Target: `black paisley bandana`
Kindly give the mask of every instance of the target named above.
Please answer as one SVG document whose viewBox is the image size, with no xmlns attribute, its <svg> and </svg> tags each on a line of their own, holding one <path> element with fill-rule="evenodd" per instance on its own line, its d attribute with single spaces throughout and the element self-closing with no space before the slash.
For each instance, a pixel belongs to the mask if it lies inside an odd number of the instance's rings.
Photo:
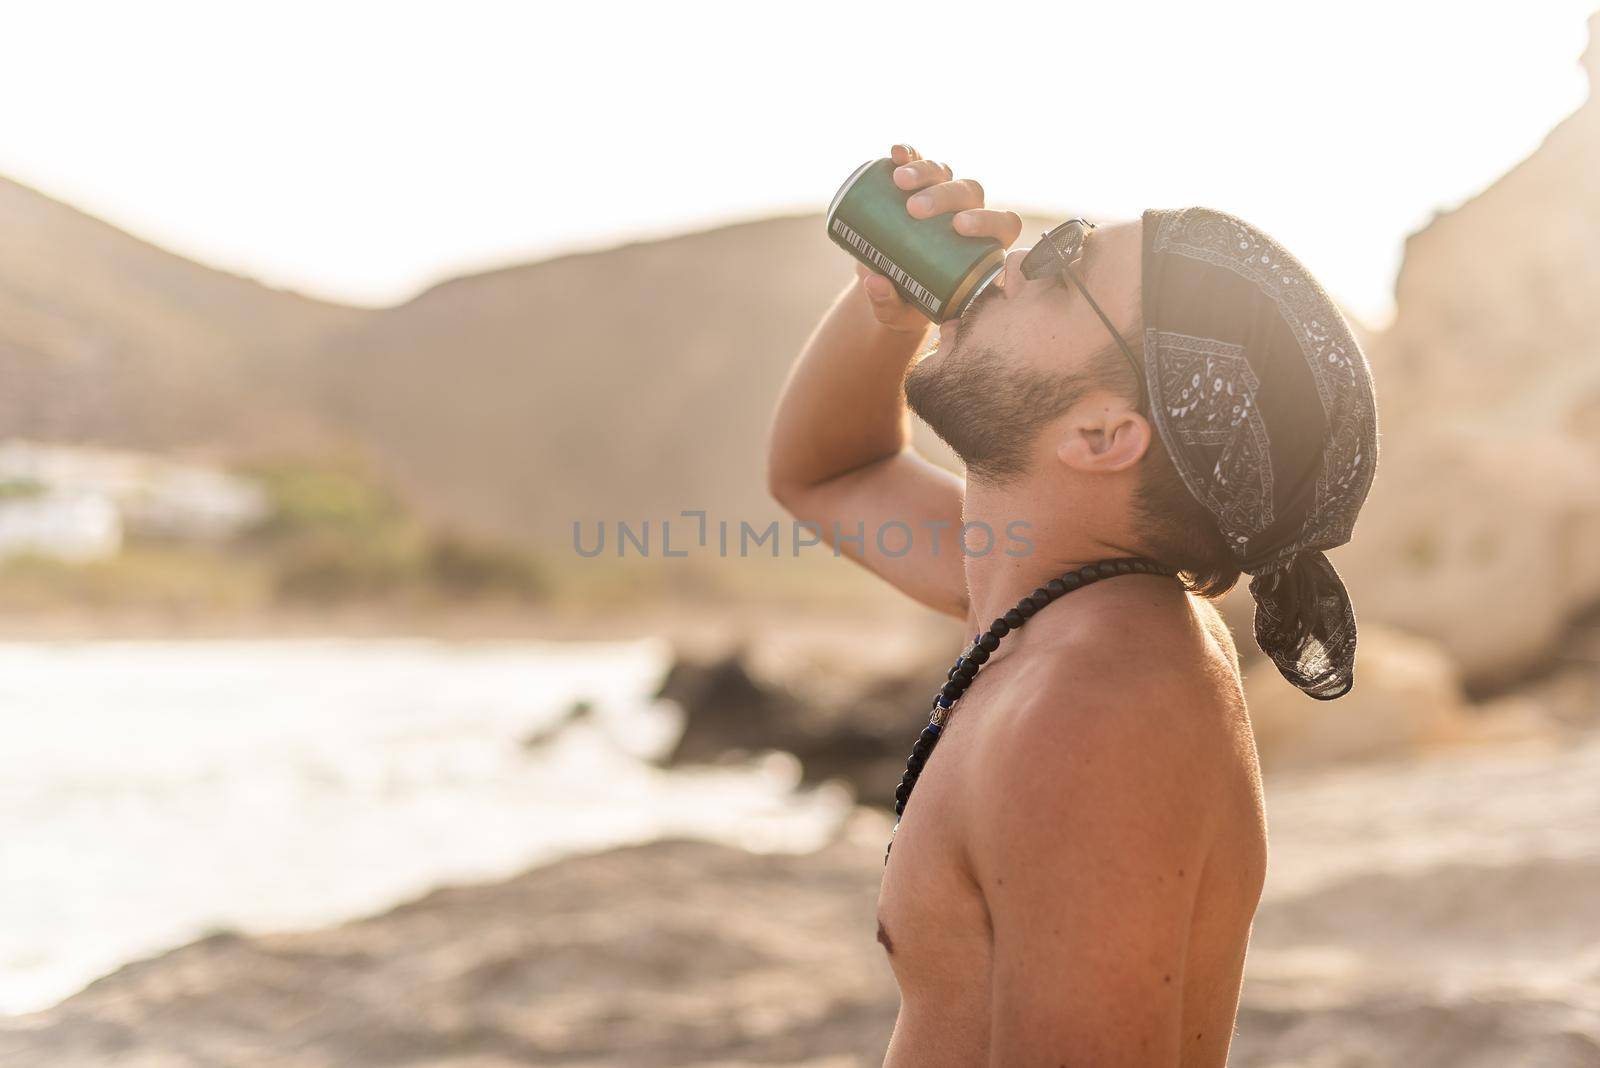
<svg viewBox="0 0 1600 1068">
<path fill-rule="evenodd" d="M 1337 307 L 1301 264 L 1273 240 L 1234 216 L 1206 209 L 1145 211 L 1143 241 L 1144 364 L 1152 418 L 1187 488 L 1213 513 L 1243 572 L 1252 576 L 1256 640 L 1286 678 L 1314 699 L 1335 699 L 1352 688 L 1357 622 L 1347 591 L 1324 551 L 1347 542 L 1373 477 L 1377 458 L 1377 415 L 1368 364 Z"/>
</svg>

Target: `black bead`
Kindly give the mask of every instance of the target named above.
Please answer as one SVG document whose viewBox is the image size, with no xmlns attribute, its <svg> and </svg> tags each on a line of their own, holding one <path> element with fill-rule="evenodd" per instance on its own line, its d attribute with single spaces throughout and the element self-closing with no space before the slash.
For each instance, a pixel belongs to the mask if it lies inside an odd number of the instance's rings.
<svg viewBox="0 0 1600 1068">
<path fill-rule="evenodd" d="M 1131 560 L 1122 560 L 1117 562 L 1121 574 L 1127 574 L 1132 573 L 1136 570 L 1135 561 Z"/>
<path fill-rule="evenodd" d="M 979 667 L 977 664 L 969 663 L 962 663 L 964 664 L 955 671 L 955 677 L 971 680 L 978 673 Z"/>
<path fill-rule="evenodd" d="M 912 756 L 924 758 L 931 753 L 934 744 L 931 740 L 919 737 L 912 750 Z"/>
<path fill-rule="evenodd" d="M 912 789 L 912 784 L 907 782 L 902 782 L 897 788 L 894 794 L 896 801 L 903 804 L 908 798 Z"/>
<path fill-rule="evenodd" d="M 959 670 L 959 662 L 957 666 L 951 668 L 947 673 L 947 679 L 953 679 Z"/>
<path fill-rule="evenodd" d="M 1004 618 L 996 618 L 991 624 L 987 633 L 997 638 L 1003 638 L 1012 628 Z"/>
<path fill-rule="evenodd" d="M 1035 588 L 1032 594 L 1031 598 L 1036 607 L 1042 607 L 1050 602 L 1053 598 L 1053 594 L 1045 587 Z"/>
<path fill-rule="evenodd" d="M 895 812 L 897 816 L 903 815 L 905 808 L 905 801 L 897 801 L 895 808 Z M 887 860 L 887 850 L 886 852 L 886 862 Z"/>
<path fill-rule="evenodd" d="M 919 737 L 930 739 L 932 741 L 937 741 L 941 733 L 941 729 L 936 725 L 930 724 L 924 727 Z"/>
<path fill-rule="evenodd" d="M 1016 628 L 1021 626 L 1024 621 L 1024 617 L 1015 609 L 1007 612 L 1002 618 L 1005 623 L 1011 628 Z"/>
<path fill-rule="evenodd" d="M 981 646 L 975 641 L 972 645 L 968 646 L 963 652 L 960 657 L 958 663 L 962 661 L 969 662 L 982 662 L 975 660 L 977 653 L 981 650 Z"/>
<path fill-rule="evenodd" d="M 982 635 L 978 640 L 978 644 L 983 652 L 987 654 L 992 652 L 999 647 L 1000 636 L 992 632 Z"/>
<path fill-rule="evenodd" d="M 1063 595 L 1067 592 L 1068 588 L 1066 584 L 1063 580 L 1058 578 L 1052 580 L 1046 584 L 1046 589 L 1052 597 L 1059 597 Z"/>
<path fill-rule="evenodd" d="M 1032 617 L 1036 610 L 1030 598 L 1024 598 L 1012 611 L 1024 620 Z"/>
<path fill-rule="evenodd" d="M 907 768 L 920 773 L 926 762 L 926 754 L 913 753 L 907 762 Z"/>
<path fill-rule="evenodd" d="M 947 683 L 941 691 L 946 698 L 953 701 L 962 695 L 967 685 L 961 679 L 953 679 Z"/>
<path fill-rule="evenodd" d="M 1063 575 L 1058 581 L 1062 584 L 1064 592 L 1069 592 L 1077 589 L 1084 585 L 1082 575 L 1078 572 L 1070 572 Z"/>
<path fill-rule="evenodd" d="M 979 665 L 986 663 L 990 656 L 990 649 L 980 646 L 966 658 L 969 663 Z"/>
</svg>

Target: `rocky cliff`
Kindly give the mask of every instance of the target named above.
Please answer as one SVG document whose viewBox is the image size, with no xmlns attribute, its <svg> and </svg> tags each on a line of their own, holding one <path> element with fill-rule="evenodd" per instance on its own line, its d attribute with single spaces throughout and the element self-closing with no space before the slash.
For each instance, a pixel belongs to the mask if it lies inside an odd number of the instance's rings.
<svg viewBox="0 0 1600 1068">
<path fill-rule="evenodd" d="M 1600 18 L 1596 15 L 1584 63 L 1592 83 L 1590 100 L 1549 134 L 1541 148 L 1474 199 L 1442 215 L 1409 240 L 1397 285 L 1397 318 L 1371 347 L 1381 411 L 1380 472 L 1351 546 L 1340 557 L 1363 615 L 1436 638 L 1459 663 L 1470 684 L 1491 687 L 1554 665 L 1566 628 L 1600 602 L 1600 316 L 1595 315 L 1595 294 L 1600 286 L 1600 101 Z"/>
</svg>

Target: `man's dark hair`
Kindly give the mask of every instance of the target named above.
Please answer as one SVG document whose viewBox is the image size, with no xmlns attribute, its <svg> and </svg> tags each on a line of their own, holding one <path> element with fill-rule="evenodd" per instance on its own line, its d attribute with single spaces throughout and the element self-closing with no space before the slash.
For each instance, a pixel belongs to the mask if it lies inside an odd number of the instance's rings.
<svg viewBox="0 0 1600 1068">
<path fill-rule="evenodd" d="M 1151 443 L 1139 466 L 1140 482 L 1132 503 L 1144 551 L 1149 557 L 1176 569 L 1186 588 L 1207 598 L 1218 598 L 1230 590 L 1242 574 L 1211 512 L 1191 493 L 1178 472 L 1153 422 Z M 1113 343 L 1090 358 L 1087 379 L 1129 400 L 1140 399 L 1140 385 L 1121 350 Z M 1143 323 L 1135 323 L 1125 340 L 1136 358 L 1143 360 Z"/>
</svg>

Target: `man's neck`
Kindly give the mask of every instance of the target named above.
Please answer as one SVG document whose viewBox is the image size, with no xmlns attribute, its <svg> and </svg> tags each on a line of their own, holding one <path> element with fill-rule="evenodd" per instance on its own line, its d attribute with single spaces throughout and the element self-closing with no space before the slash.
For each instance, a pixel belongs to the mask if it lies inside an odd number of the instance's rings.
<svg viewBox="0 0 1600 1068">
<path fill-rule="evenodd" d="M 1014 607 L 1020 599 L 1059 575 L 1103 559 L 1140 555 L 1137 548 L 1082 523 L 1086 513 L 1104 513 L 1104 507 L 1065 507 L 1026 484 L 998 487 L 968 480 L 963 511 L 963 522 L 972 526 L 964 561 L 972 623 L 976 631 L 987 627 L 991 621 Z M 993 548 L 980 556 L 985 536 L 978 523 L 993 531 Z"/>
</svg>

